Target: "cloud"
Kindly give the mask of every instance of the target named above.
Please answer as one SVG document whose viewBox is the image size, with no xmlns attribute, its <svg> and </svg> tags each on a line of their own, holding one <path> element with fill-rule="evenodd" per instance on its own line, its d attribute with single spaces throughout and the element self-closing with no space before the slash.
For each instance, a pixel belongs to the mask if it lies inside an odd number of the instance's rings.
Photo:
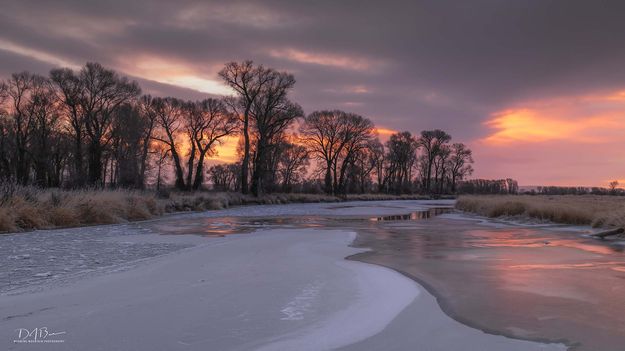
<svg viewBox="0 0 625 351">
<path fill-rule="evenodd" d="M 20 45 L 7 40 L 0 39 L 0 49 L 11 53 L 30 58 L 35 60 L 40 61 L 56 66 L 60 66 L 74 68 L 80 67 L 74 63 L 70 61 L 46 52 L 31 48 Z"/>
<path fill-rule="evenodd" d="M 215 73 L 226 61 L 247 59 L 296 74 L 297 83 L 292 95 L 308 113 L 320 109 L 342 108 L 365 116 L 388 129 L 418 131 L 442 127 L 459 141 L 482 142 L 480 148 L 499 146 L 571 141 L 571 146 L 604 139 L 614 142 L 621 139 L 622 130 L 613 124 L 622 122 L 619 113 L 625 109 L 619 102 L 625 99 L 625 23 L 622 19 L 625 2 L 610 2 L 600 5 L 580 0 L 535 1 L 531 2 L 479 0 L 469 2 L 388 0 L 383 6 L 373 2 L 321 0 L 313 2 L 281 0 L 253 1 L 158 1 L 136 0 L 84 1 L 78 0 L 40 1 L 6 0 L 0 16 L 0 73 L 5 77 L 13 70 L 29 69 L 44 74 L 53 66 L 81 65 L 88 61 L 96 61 L 139 79 L 147 92 L 190 98 L 226 93 Z M 475 168 L 488 170 L 500 157 L 493 153 L 492 158 L 482 158 Z M 573 107 L 558 103 L 551 109 L 540 104 L 554 101 L 557 97 L 576 97 L 567 100 Z"/>
<path fill-rule="evenodd" d="M 380 62 L 374 62 L 365 58 L 349 56 L 344 56 L 336 54 L 309 52 L 291 48 L 285 49 L 272 49 L 268 51 L 269 55 L 274 58 L 290 60 L 300 63 L 331 67 L 350 70 L 362 71 L 372 69 L 376 69 L 384 65 Z"/>
<path fill-rule="evenodd" d="M 514 177 L 529 185 L 568 185 L 605 186 L 608 179 L 617 179 L 625 173 L 625 152 L 621 151 L 625 139 L 625 100 L 621 96 L 621 90 L 593 92 L 582 95 L 556 97 L 523 103 L 493 114 L 484 124 L 491 130 L 487 136 L 472 143 L 478 165 L 475 176 Z"/>
<path fill-rule="evenodd" d="M 517 106 L 492 114 L 491 118 L 483 123 L 493 132 L 480 141 L 495 146 L 514 143 L 539 143 L 547 141 L 567 140 L 574 141 L 581 144 L 625 141 L 625 101 L 620 90 L 612 92 L 595 93 L 578 96 L 567 96 L 522 103 Z"/>
<path fill-rule="evenodd" d="M 593 116 L 576 120 L 567 119 L 560 115 L 555 116 L 545 115 L 539 111 L 528 109 L 520 109 L 518 110 L 511 110 L 495 114 L 494 118 L 484 123 L 489 127 L 496 130 L 493 134 L 483 139 L 486 144 L 496 145 L 519 142 L 534 143 L 555 140 L 575 140 L 581 143 L 601 142 L 604 138 L 600 135 L 595 137 L 591 134 L 599 134 L 612 128 L 620 128 L 625 119 L 621 121 L 611 116 Z"/>
</svg>

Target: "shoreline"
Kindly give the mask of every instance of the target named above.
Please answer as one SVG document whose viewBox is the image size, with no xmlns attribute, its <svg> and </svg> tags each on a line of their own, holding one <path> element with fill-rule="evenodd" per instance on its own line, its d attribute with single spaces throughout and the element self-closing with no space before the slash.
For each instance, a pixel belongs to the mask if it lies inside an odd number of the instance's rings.
<svg viewBox="0 0 625 351">
<path fill-rule="evenodd" d="M 554 345 L 561 344 L 566 346 L 566 350 L 573 346 L 570 341 L 565 339 L 553 340 L 542 338 L 533 338 L 523 337 L 502 331 L 498 329 L 485 328 L 479 325 L 472 320 L 461 316 L 452 309 L 448 300 L 445 299 L 440 292 L 425 280 L 411 274 L 406 271 L 390 265 L 386 265 L 378 263 L 373 263 L 366 260 L 366 258 L 362 259 L 358 257 L 365 253 L 357 253 L 346 257 L 345 259 L 359 262 L 368 263 L 387 268 L 392 270 L 414 281 L 418 284 L 436 299 L 438 305 L 446 316 L 466 326 L 483 332 L 490 335 L 500 336 L 515 340 L 521 340 L 539 343 L 546 345 Z"/>
<path fill-rule="evenodd" d="M 169 197 L 164 199 L 156 198 L 154 193 L 130 192 L 126 193 L 117 191 L 103 190 L 94 192 L 96 197 L 102 195 L 106 196 L 118 192 L 123 198 L 114 200 L 116 208 L 107 208 L 110 204 L 110 199 L 99 206 L 98 211 L 108 213 L 96 215 L 89 213 L 81 218 L 87 217 L 86 222 L 61 225 L 41 224 L 42 219 L 49 215 L 57 216 L 56 211 L 61 211 L 59 216 L 63 216 L 66 209 L 62 207 L 55 207 L 47 208 L 40 204 L 45 204 L 49 200 L 36 200 L 38 203 L 23 210 L 24 201 L 20 199 L 17 205 L 0 206 L 0 228 L 12 227 L 12 230 L 0 230 L 0 235 L 24 233 L 40 230 L 51 230 L 77 228 L 143 222 L 180 214 L 194 213 L 248 206 L 281 205 L 315 203 L 345 203 L 361 201 L 391 201 L 410 200 L 427 201 L 436 200 L 429 196 L 423 195 L 356 194 L 349 194 L 344 197 L 334 195 L 287 193 L 269 194 L 259 198 L 237 193 L 203 192 L 191 193 L 173 193 L 173 200 Z M 87 202 L 83 204 L 79 202 L 73 206 L 82 206 L 93 207 L 87 195 Z M 26 223 L 26 227 L 14 224 L 7 224 L 11 221 Z M 126 218 L 130 213 L 141 212 L 137 217 Z M 26 211 L 27 218 L 21 219 L 20 211 Z M 452 196 L 440 198 L 448 200 L 456 198 Z M 38 212 L 43 212 L 36 215 L 37 219 L 29 218 Z M 138 198 L 146 203 L 139 203 Z M 72 193 L 64 190 L 59 192 Z M 7 218 L 7 212 L 12 214 Z M 92 215 L 94 219 L 87 219 Z M 138 210 L 140 205 L 143 209 Z M 12 216 L 16 218 L 7 219 Z M 6 201 L 10 203 L 16 201 Z"/>
</svg>

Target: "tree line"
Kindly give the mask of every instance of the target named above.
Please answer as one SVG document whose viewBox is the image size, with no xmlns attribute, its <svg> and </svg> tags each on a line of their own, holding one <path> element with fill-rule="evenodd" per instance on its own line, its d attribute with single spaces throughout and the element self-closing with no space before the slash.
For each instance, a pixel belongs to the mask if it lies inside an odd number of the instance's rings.
<svg viewBox="0 0 625 351">
<path fill-rule="evenodd" d="M 508 178 L 506 179 L 497 179 L 493 180 L 489 179 L 474 179 L 463 181 L 461 181 L 458 187 L 458 192 L 464 194 L 519 194 L 519 186 L 517 181 L 513 179 Z"/>
<path fill-rule="evenodd" d="M 539 186 L 535 188 L 524 192 L 526 194 L 532 195 L 536 194 L 545 195 L 610 195 L 625 196 L 625 189 L 619 188 L 618 189 L 619 181 L 613 181 L 609 183 L 608 187 L 577 187 L 555 186 Z"/>
<path fill-rule="evenodd" d="M 296 81 L 292 74 L 247 61 L 227 63 L 219 73 L 219 78 L 234 91 L 231 96 L 195 101 L 142 94 L 138 83 L 97 63 L 88 63 L 79 70 L 64 68 L 53 69 L 47 77 L 22 71 L 0 83 L 0 181 L 43 187 L 97 187 L 160 188 L 169 183 L 179 190 L 195 190 L 208 187 L 257 195 L 279 191 L 323 192 L 337 194 L 374 192 L 393 193 L 455 193 L 461 182 L 473 172 L 472 152 L 465 144 L 452 142 L 451 136 L 442 130 L 426 130 L 415 136 L 406 131 L 392 134 L 387 142 L 381 143 L 372 120 L 360 115 L 338 110 L 319 110 L 306 115 L 300 105 L 289 98 Z M 207 169 L 207 159 L 216 155 L 217 148 L 226 138 L 239 138 L 237 150 L 238 161 L 231 164 L 217 164 Z"/>
</svg>

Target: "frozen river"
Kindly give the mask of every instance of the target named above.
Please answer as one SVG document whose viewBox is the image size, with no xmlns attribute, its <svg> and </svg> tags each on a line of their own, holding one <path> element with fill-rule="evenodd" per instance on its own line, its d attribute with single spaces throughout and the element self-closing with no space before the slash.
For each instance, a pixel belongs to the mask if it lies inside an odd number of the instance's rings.
<svg viewBox="0 0 625 351">
<path fill-rule="evenodd" d="M 301 204 L 241 207 L 226 210 L 173 215 L 139 223 L 14 234 L 0 237 L 0 265 L 0 344 L 3 349 L 20 350 L 34 347 L 18 334 L 46 327 L 48 350 L 307 350 L 339 349 L 350 350 L 451 350 L 564 350 L 564 344 L 582 349 L 599 341 L 595 334 L 602 330 L 605 343 L 593 345 L 608 346 L 623 335 L 617 313 L 598 324 L 585 334 L 578 326 L 582 319 L 574 318 L 575 306 L 585 306 L 592 291 L 553 277 L 573 274 L 565 269 L 593 271 L 587 266 L 578 266 L 576 261 L 588 261 L 594 249 L 594 264 L 615 273 L 605 277 L 623 275 L 618 250 L 562 228 L 521 228 L 504 225 L 489 226 L 451 214 L 432 217 L 442 211 L 431 209 L 452 206 L 451 201 L 387 201 L 322 204 Z M 616 282 L 582 273 L 594 283 L 610 284 L 609 292 L 620 287 Z M 597 319 L 611 306 L 595 298 Z M 570 268 L 542 267 L 563 261 L 570 263 Z M 614 303 L 611 293 L 602 293 Z"/>
</svg>

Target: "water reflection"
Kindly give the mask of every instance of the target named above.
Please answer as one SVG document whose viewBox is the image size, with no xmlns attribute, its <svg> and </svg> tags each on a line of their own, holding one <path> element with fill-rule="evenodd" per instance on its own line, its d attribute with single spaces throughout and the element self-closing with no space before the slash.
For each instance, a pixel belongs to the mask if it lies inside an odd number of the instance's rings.
<svg viewBox="0 0 625 351">
<path fill-rule="evenodd" d="M 438 298 L 447 313 L 475 327 L 517 337 L 536 339 L 566 341 L 575 350 L 621 350 L 625 337 L 625 315 L 621 312 L 625 303 L 625 257 L 621 245 L 592 239 L 577 232 L 554 231 L 543 228 L 487 227 L 471 221 L 461 221 L 437 217 L 424 221 L 405 221 L 399 226 L 391 222 L 381 221 L 360 230 L 358 244 L 373 250 L 353 258 L 390 267 L 409 275 L 424 283 Z"/>
<path fill-rule="evenodd" d="M 240 234 L 249 233 L 258 229 L 295 227 L 302 228 L 308 228 L 321 226 L 321 218 L 313 216 L 309 217 L 299 216 L 301 217 L 229 217 L 207 218 L 195 218 L 191 220 L 187 218 L 183 218 L 165 221 L 157 221 L 143 224 L 142 226 L 153 230 L 158 233 L 168 235 L 199 235 L 209 237 L 221 237 L 232 234 Z"/>
<path fill-rule="evenodd" d="M 394 215 L 375 217 L 370 218 L 371 221 L 390 221 L 413 220 L 420 220 L 427 219 L 446 213 L 450 212 L 454 209 L 447 207 L 437 207 L 424 210 L 416 211 L 408 214 Z"/>
</svg>

